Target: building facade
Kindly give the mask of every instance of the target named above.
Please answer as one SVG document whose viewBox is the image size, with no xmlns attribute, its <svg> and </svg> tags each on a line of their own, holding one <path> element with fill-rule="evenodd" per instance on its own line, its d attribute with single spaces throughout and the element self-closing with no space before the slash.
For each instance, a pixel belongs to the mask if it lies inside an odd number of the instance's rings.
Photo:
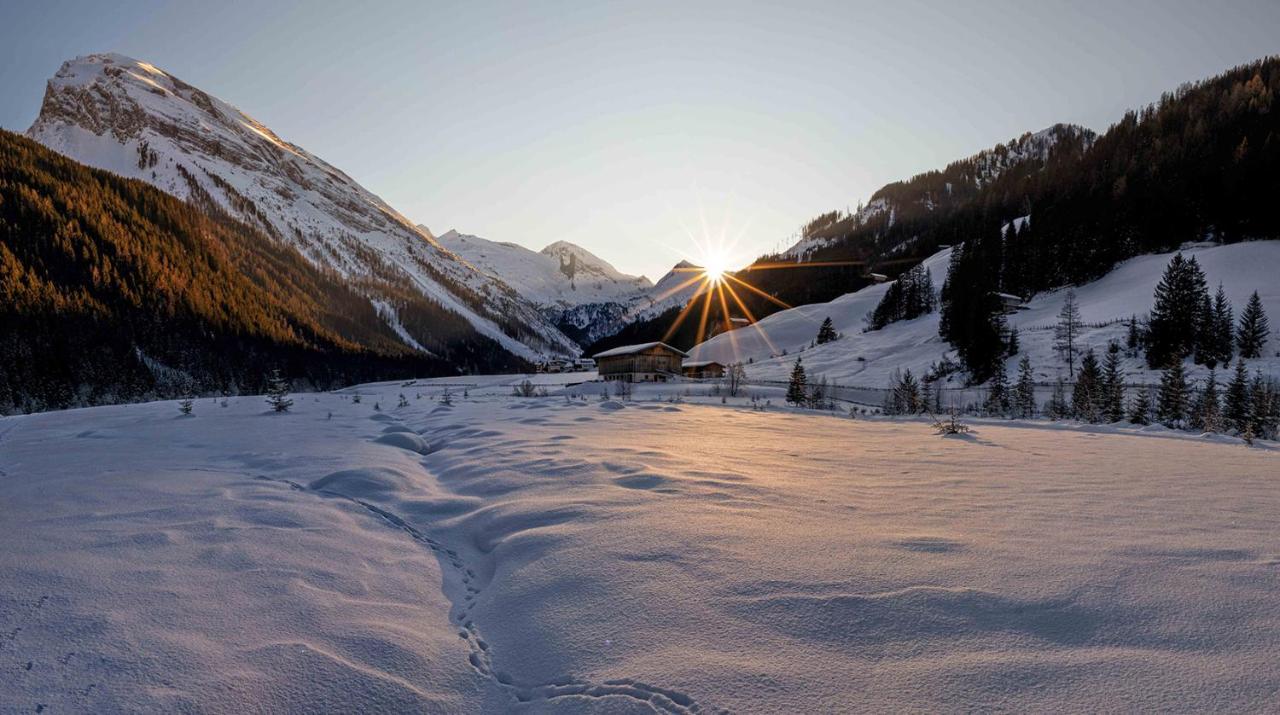
<svg viewBox="0 0 1280 715">
<path fill-rule="evenodd" d="M 594 356 L 600 377 L 605 380 L 629 382 L 663 382 L 682 374 L 682 366 L 686 353 L 661 342 L 654 342 L 624 346 L 605 351 Z"/>
</svg>

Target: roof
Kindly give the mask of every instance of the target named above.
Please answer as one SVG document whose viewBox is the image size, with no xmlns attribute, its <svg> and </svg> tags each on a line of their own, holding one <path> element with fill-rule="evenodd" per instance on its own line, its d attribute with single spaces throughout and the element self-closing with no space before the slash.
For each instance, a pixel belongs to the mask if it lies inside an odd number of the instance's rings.
<svg viewBox="0 0 1280 715">
<path fill-rule="evenodd" d="M 595 359 L 639 353 L 657 347 L 661 347 L 671 351 L 683 357 L 687 357 L 688 354 L 662 342 L 659 341 L 618 347 L 593 355 Z"/>
<path fill-rule="evenodd" d="M 697 361 L 689 362 L 687 361 L 682 363 L 682 367 L 687 369 L 692 368 L 706 367 L 713 365 L 718 365 L 724 368 L 724 364 L 717 361 Z"/>
<path fill-rule="evenodd" d="M 1025 301 L 1021 296 L 1000 292 L 994 292 L 993 290 L 992 294 L 1004 301 L 1009 302 L 1016 302 L 1020 303 Z"/>
</svg>

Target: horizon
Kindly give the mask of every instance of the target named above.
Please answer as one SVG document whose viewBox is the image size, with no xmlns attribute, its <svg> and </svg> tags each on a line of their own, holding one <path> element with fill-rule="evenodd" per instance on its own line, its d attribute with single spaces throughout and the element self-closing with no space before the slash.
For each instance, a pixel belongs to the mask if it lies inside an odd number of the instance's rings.
<svg viewBox="0 0 1280 715">
<path fill-rule="evenodd" d="M 1265 15 L 1280 21 L 1280 7 L 1262 2 L 1210 10 L 1191 3 L 1015 12 L 1008 2 L 948 17 L 946 6 L 881 9 L 872 13 L 815 3 L 794 11 L 763 9 L 718 13 L 716 7 L 631 9 L 615 6 L 542 13 L 516 7 L 484 11 L 393 4 L 345 16 L 341 6 L 262 9 L 250 33 L 235 24 L 242 13 L 202 9 L 198 5 L 135 3 L 120 12 L 70 2 L 56 7 L 20 7 L 0 35 L 17 59 L 0 69 L 0 90 L 12 99 L 0 111 L 0 127 L 24 133 L 38 112 L 45 83 L 65 60 L 112 51 L 151 63 L 238 107 L 291 141 L 341 169 L 411 220 L 439 235 L 449 230 L 537 250 L 560 240 L 579 245 L 625 273 L 658 280 L 679 260 L 700 261 L 692 243 L 735 243 L 728 260 L 736 266 L 794 243 L 799 226 L 827 210 L 851 210 L 880 188 L 1057 123 L 1077 124 L 1102 133 L 1128 110 L 1139 109 L 1180 86 L 1276 52 Z M 362 54 L 323 52 L 355 38 L 386 35 Z M 770 41 L 795 36 L 800 25 L 814 35 L 807 52 Z M 900 43 L 903 26 L 919 28 L 917 42 Z M 65 31 L 69 14 L 96 18 Z M 307 31 L 292 33 L 300 13 L 308 15 Z M 998 50 L 1008 42 L 1019 63 Z M 1143 27 L 1132 37 L 1118 27 Z M 970 52 L 975 43 L 997 51 Z"/>
</svg>

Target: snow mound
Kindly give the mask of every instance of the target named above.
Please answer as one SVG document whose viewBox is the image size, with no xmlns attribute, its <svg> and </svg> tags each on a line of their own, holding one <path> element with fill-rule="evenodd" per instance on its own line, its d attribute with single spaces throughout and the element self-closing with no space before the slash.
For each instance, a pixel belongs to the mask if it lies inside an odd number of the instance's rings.
<svg viewBox="0 0 1280 715">
<path fill-rule="evenodd" d="M 374 440 L 377 443 L 396 447 L 424 454 L 430 451 L 429 444 L 420 436 L 411 431 L 407 432 L 394 432 L 383 435 Z"/>
<path fill-rule="evenodd" d="M 352 469 L 335 472 L 315 480 L 309 484 L 309 488 L 316 491 L 328 491 L 340 493 L 345 496 L 365 498 L 385 496 L 402 492 L 410 481 L 406 474 L 398 470 L 386 467 L 371 467 L 373 468 Z"/>
</svg>

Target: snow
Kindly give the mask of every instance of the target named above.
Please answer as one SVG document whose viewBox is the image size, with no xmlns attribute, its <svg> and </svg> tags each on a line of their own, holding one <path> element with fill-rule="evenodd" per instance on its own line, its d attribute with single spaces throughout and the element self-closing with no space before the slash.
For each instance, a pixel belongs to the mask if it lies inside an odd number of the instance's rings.
<svg viewBox="0 0 1280 715">
<path fill-rule="evenodd" d="M 685 355 L 685 353 L 664 343 L 659 341 L 638 344 L 621 346 L 604 351 L 596 354 L 592 358 L 600 358 L 631 354 L 641 352 L 652 348 L 661 346 L 681 355 Z"/>
<path fill-rule="evenodd" d="M 878 331 L 864 333 L 863 317 L 875 307 L 891 283 L 873 285 L 824 303 L 806 305 L 775 313 L 748 327 L 721 334 L 689 350 L 693 360 L 748 361 L 747 374 L 754 379 L 786 380 L 798 353 L 809 374 L 820 374 L 839 384 L 879 389 L 886 386 L 894 370 L 909 369 L 918 376 L 954 351 L 938 335 L 938 312 L 890 325 Z M 1280 316 L 1280 285 L 1273 276 L 1280 263 L 1280 241 L 1257 241 L 1195 248 L 1182 253 L 1196 257 L 1205 273 L 1212 294 L 1221 281 L 1238 318 L 1251 293 L 1257 289 L 1267 314 L 1272 317 L 1272 333 L 1263 358 L 1247 361 L 1249 368 L 1280 376 L 1280 335 L 1275 316 Z M 1153 291 L 1173 253 L 1144 255 L 1123 262 L 1101 279 L 1075 288 L 1084 329 L 1079 344 L 1102 353 L 1112 339 L 1124 345 L 1129 317 L 1145 318 L 1153 303 Z M 1007 367 L 1012 375 L 1023 354 L 1030 357 L 1038 380 L 1049 381 L 1068 376 L 1066 366 L 1053 349 L 1053 329 L 1067 291 L 1059 290 L 1034 296 L 1022 309 L 1008 316 L 1009 324 L 1019 330 L 1020 355 L 1010 358 Z M 1131 384 L 1158 384 L 1159 372 L 1149 370 L 1141 358 L 1124 360 L 1125 381 Z M 951 249 L 945 249 L 923 261 L 939 290 L 946 275 Z M 842 338 L 837 341 L 809 348 L 823 319 L 829 315 Z M 1208 371 L 1201 366 L 1188 366 L 1191 379 L 1202 379 Z"/>
<path fill-rule="evenodd" d="M 182 199 L 192 198 L 188 176 L 227 212 L 296 247 L 309 261 L 354 279 L 393 272 L 430 299 L 465 318 L 476 330 L 522 358 L 537 359 L 545 355 L 577 355 L 578 347 L 501 279 L 474 269 L 342 171 L 279 136 L 246 113 L 144 62 L 116 54 L 97 54 L 66 61 L 50 81 L 41 113 L 26 134 L 43 145 L 88 165 L 147 182 Z M 519 339 L 506 334 L 499 324 L 521 325 Z M 456 292 L 447 285 L 451 280 L 467 290 Z M 156 157 L 153 165 L 143 154 Z M 418 340 L 405 340 L 415 348 Z"/>
<path fill-rule="evenodd" d="M 509 391 L 524 375 L 365 385 L 331 394 L 299 395 L 292 413 L 270 414 L 260 397 L 197 401 L 193 417 L 181 417 L 172 401 L 0 418 L 0 682 L 0 703 L 16 712 L 197 711 L 661 712 L 1262 711 L 1274 705 L 1280 674 L 1280 494 L 1275 483 L 1276 447 L 1129 429 L 980 421 L 962 438 L 940 438 L 925 423 L 745 409 L 744 397 L 698 405 L 689 385 L 639 386 L 635 402 L 598 401 L 600 386 L 579 374 L 527 376 L 553 389 L 550 398 L 515 398 Z"/>
<path fill-rule="evenodd" d="M 646 278 L 622 274 L 606 262 L 580 247 L 562 241 L 551 244 L 539 252 L 511 243 L 497 242 L 451 230 L 436 239 L 445 247 L 485 273 L 497 277 L 518 291 L 522 296 L 544 308 L 566 308 L 591 303 L 614 302 L 629 305 L 646 296 L 652 285 Z M 571 279 L 560 267 L 568 263 L 570 254 L 575 256 L 575 276 Z"/>
</svg>

